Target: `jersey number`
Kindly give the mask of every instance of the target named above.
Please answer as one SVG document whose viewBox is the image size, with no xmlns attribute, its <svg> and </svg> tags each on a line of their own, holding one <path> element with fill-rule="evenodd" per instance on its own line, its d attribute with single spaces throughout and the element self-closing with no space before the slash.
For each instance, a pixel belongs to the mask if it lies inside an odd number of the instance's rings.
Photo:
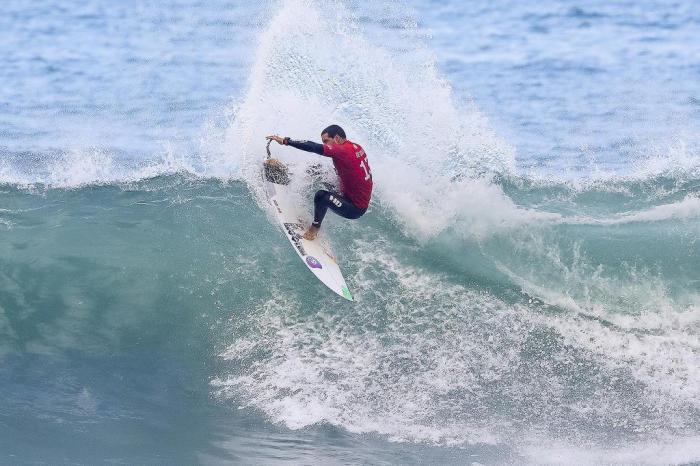
<svg viewBox="0 0 700 466">
<path fill-rule="evenodd" d="M 369 180 L 371 177 L 371 173 L 368 166 L 365 161 L 366 160 L 362 160 L 360 164 L 363 169 L 365 173 L 365 181 Z"/>
</svg>

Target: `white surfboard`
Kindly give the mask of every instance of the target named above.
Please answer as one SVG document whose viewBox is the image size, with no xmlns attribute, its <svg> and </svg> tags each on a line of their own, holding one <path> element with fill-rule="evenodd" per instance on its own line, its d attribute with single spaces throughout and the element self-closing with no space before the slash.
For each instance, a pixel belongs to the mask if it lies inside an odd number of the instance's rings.
<svg viewBox="0 0 700 466">
<path fill-rule="evenodd" d="M 311 241 L 302 238 L 309 221 L 303 220 L 309 215 L 299 203 L 289 185 L 289 173 L 286 166 L 275 160 L 268 158 L 263 167 L 263 181 L 268 199 L 274 210 L 275 215 L 284 232 L 297 254 L 305 265 L 319 280 L 336 293 L 348 300 L 353 301 L 352 297 L 333 252 L 326 240 L 320 234 L 315 240 Z M 268 143 L 267 151 L 270 156 Z"/>
</svg>

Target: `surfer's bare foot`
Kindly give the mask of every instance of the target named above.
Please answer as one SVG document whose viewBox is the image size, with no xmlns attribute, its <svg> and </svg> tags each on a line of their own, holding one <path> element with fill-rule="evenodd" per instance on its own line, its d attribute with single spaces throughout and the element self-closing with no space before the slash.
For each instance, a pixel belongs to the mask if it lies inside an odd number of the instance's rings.
<svg viewBox="0 0 700 466">
<path fill-rule="evenodd" d="M 307 240 L 314 240 L 319 232 L 320 228 L 313 225 L 311 225 L 304 234 L 303 238 Z"/>
</svg>

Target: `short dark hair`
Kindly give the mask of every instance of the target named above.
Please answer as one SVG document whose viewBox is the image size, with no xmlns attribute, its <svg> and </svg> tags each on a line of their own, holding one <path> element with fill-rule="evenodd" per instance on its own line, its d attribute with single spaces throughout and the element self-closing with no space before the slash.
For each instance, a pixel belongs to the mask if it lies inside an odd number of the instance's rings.
<svg viewBox="0 0 700 466">
<path fill-rule="evenodd" d="M 346 139 L 346 134 L 342 128 L 340 126 L 333 124 L 324 129 L 321 134 L 328 134 L 329 138 L 334 138 L 336 135 L 342 137 L 340 138 Z"/>
</svg>

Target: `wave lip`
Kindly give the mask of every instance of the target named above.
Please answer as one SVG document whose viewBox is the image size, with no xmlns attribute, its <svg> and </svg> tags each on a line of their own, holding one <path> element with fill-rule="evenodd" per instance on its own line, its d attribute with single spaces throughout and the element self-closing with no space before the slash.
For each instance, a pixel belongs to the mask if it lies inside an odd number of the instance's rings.
<svg viewBox="0 0 700 466">
<path fill-rule="evenodd" d="M 677 219 L 682 220 L 695 218 L 700 216 L 700 195 L 689 194 L 682 200 L 676 203 L 660 205 L 641 212 L 625 214 L 616 219 L 612 219 L 606 222 L 608 224 L 619 224 L 637 222 L 653 222 L 671 219 Z"/>
<path fill-rule="evenodd" d="M 26 187 L 41 185 L 50 188 L 78 188 L 91 185 L 104 185 L 133 182 L 170 174 L 185 173 L 197 176 L 206 175 L 189 160 L 168 152 L 154 160 L 145 162 L 132 162 L 106 149 L 93 148 L 84 150 L 62 151 L 47 153 L 15 154 L 15 157 L 8 157 L 0 165 L 0 183 Z M 22 165 L 12 162 L 12 158 L 19 158 L 23 161 Z"/>
<path fill-rule="evenodd" d="M 648 223 L 659 222 L 669 220 L 691 220 L 700 217 L 700 195 L 694 194 L 689 194 L 681 200 L 677 202 L 653 206 L 641 211 L 621 213 L 611 218 L 596 218 L 588 216 L 561 217 L 561 223 L 570 224 L 593 225 L 621 225 L 633 223 Z"/>
</svg>

